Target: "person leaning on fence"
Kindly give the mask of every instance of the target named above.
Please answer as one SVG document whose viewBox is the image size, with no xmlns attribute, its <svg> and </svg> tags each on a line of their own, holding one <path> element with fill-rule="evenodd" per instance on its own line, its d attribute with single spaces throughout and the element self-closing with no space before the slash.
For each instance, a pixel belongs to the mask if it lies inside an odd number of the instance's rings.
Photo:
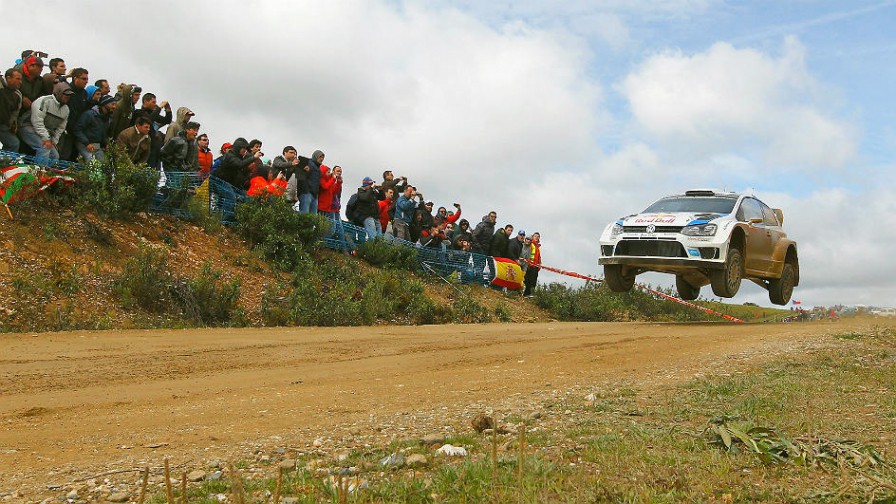
<svg viewBox="0 0 896 504">
<path fill-rule="evenodd" d="M 112 114 L 116 105 L 114 98 L 110 96 L 103 96 L 99 103 L 81 115 L 76 124 L 74 132 L 75 147 L 86 163 L 95 159 L 101 161 L 105 159 L 104 150 L 108 142 L 107 134 Z"/>
<path fill-rule="evenodd" d="M 69 85 L 65 83 L 60 83 L 55 86 L 53 95 L 43 96 L 33 102 L 29 122 L 20 126 L 19 134 L 22 140 L 36 152 L 35 157 L 45 159 L 59 159 L 59 153 L 56 147 L 65 129 L 69 112 L 67 103 L 73 93 Z"/>
<path fill-rule="evenodd" d="M 198 172 L 198 148 L 195 140 L 201 124 L 193 122 L 188 122 L 182 131 L 164 145 L 160 153 L 163 169 L 166 171 L 181 172 L 191 171 Z"/>
<path fill-rule="evenodd" d="M 0 90 L 0 140 L 3 150 L 14 152 L 19 152 L 20 141 L 17 136 L 18 126 L 18 117 L 22 102 L 22 96 L 20 90 L 22 79 L 22 72 L 14 68 L 11 68 L 5 71 L 4 79 L 5 77 L 4 85 Z"/>
<path fill-rule="evenodd" d="M 130 160 L 135 164 L 139 164 L 146 163 L 150 156 L 151 142 L 149 134 L 151 130 L 151 121 L 145 117 L 141 117 L 137 119 L 135 126 L 126 129 L 119 134 L 116 141 L 116 144 L 124 148 Z"/>
</svg>

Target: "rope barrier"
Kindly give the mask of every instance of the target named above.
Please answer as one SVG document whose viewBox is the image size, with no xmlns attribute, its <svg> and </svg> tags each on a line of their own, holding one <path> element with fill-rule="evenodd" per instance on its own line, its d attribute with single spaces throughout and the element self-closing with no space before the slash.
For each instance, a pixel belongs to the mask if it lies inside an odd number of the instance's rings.
<svg viewBox="0 0 896 504">
<path fill-rule="evenodd" d="M 744 321 L 735 317 L 698 305 L 664 293 L 641 284 L 635 284 L 635 286 L 644 291 L 654 295 L 704 312 L 708 314 L 714 315 L 735 323 L 744 323 Z M 539 268 L 559 274 L 588 281 L 603 282 L 603 280 L 578 273 L 542 265 L 537 265 L 527 259 L 528 264 Z"/>
</svg>

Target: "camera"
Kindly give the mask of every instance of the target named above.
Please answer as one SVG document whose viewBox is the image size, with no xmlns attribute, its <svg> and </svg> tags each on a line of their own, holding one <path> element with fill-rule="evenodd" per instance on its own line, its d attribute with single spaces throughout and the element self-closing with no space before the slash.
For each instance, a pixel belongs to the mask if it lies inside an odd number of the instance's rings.
<svg viewBox="0 0 896 504">
<path fill-rule="evenodd" d="M 453 203 L 453 206 L 456 208 L 460 208 L 460 204 L 458 203 Z"/>
</svg>

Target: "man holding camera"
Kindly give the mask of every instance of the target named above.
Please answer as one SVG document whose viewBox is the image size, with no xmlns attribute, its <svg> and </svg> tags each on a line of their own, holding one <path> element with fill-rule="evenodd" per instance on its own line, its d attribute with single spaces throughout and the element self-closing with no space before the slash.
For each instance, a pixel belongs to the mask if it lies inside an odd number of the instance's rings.
<svg viewBox="0 0 896 504">
<path fill-rule="evenodd" d="M 134 111 L 131 121 L 131 125 L 136 125 L 138 119 L 144 117 L 150 120 L 151 127 L 150 136 L 150 151 L 147 163 L 152 167 L 157 169 L 161 166 L 159 157 L 161 149 L 165 143 L 164 136 L 160 131 L 161 127 L 170 124 L 172 120 L 172 113 L 170 104 L 167 101 L 157 104 L 157 96 L 148 92 L 143 95 L 141 100 L 142 104 L 141 108 Z"/>
<path fill-rule="evenodd" d="M 391 170 L 387 170 L 383 172 L 383 182 L 381 185 L 381 198 L 385 197 L 386 192 L 390 189 L 393 189 L 393 200 L 396 200 L 398 196 L 404 192 L 408 185 L 408 180 L 404 176 L 396 178 Z"/>
<path fill-rule="evenodd" d="M 410 225 L 417 209 L 422 203 L 423 198 L 422 194 L 417 194 L 415 187 L 407 185 L 401 197 L 400 195 L 395 205 L 395 215 L 393 221 L 393 232 L 395 237 L 401 239 L 411 241 Z M 419 200 L 414 202 L 415 197 Z"/>
</svg>

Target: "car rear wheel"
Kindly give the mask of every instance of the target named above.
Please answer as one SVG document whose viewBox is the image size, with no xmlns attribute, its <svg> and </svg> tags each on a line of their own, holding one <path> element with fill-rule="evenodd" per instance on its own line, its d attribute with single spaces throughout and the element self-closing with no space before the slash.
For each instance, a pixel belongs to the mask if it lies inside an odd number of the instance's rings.
<svg viewBox="0 0 896 504">
<path fill-rule="evenodd" d="M 715 295 L 725 298 L 730 298 L 735 296 L 739 289 L 743 275 L 743 269 L 744 265 L 743 256 L 740 250 L 736 248 L 729 248 L 723 269 L 712 271 L 710 277 L 712 289 Z"/>
<path fill-rule="evenodd" d="M 770 301 L 774 304 L 779 305 L 787 305 L 791 298 L 795 282 L 796 275 L 794 266 L 790 263 L 785 263 L 782 270 L 782 274 L 780 278 L 770 280 L 768 289 Z"/>
<path fill-rule="evenodd" d="M 616 264 L 604 266 L 604 275 L 605 281 L 612 292 L 627 292 L 633 287 L 635 279 L 635 275 L 630 274 L 626 276 L 623 272 L 623 266 Z"/>
<path fill-rule="evenodd" d="M 680 298 L 688 301 L 697 299 L 700 293 L 700 287 L 694 287 L 689 283 L 680 275 L 676 275 L 676 288 Z"/>
</svg>

